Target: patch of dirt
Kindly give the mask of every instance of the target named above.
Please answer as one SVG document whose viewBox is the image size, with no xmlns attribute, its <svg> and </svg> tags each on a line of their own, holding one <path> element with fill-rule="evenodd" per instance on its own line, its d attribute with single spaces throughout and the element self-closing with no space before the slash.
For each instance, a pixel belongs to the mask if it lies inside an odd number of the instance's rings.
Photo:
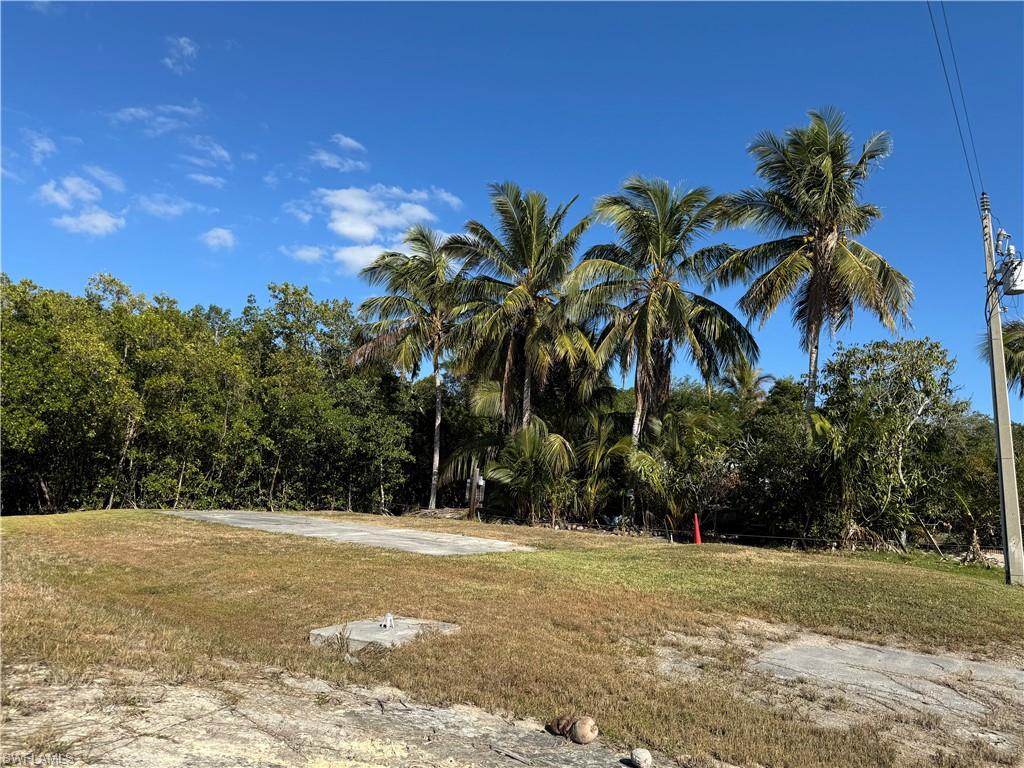
<svg viewBox="0 0 1024 768">
<path fill-rule="evenodd" d="M 430 707 L 410 700 L 394 688 L 337 687 L 320 680 L 290 676 L 273 669 L 250 671 L 235 667 L 231 680 L 203 685 L 162 685 L 140 674 L 127 672 L 82 684 L 52 684 L 45 666 L 26 666 L 5 669 L 3 721 L 0 725 L 0 749 L 6 754 L 62 755 L 65 763 L 120 767 L 201 765 L 216 768 L 246 768 L 260 766 L 304 766 L 308 768 L 500 768 L 610 768 L 626 757 L 597 742 L 582 748 L 545 732 L 540 722 L 507 720 L 470 706 Z M 659 755 L 658 765 L 674 764 Z"/>
<path fill-rule="evenodd" d="M 698 634 L 667 633 L 653 651 L 654 670 L 663 679 L 693 680 L 711 669 L 743 695 L 827 727 L 846 728 L 869 722 L 883 722 L 908 756 L 921 758 L 945 751 L 955 755 L 971 755 L 977 765 L 1023 765 L 1018 756 L 1024 754 L 1024 669 L 1015 663 L 991 663 L 972 660 L 955 654 L 940 655 L 846 641 L 814 633 L 799 632 L 795 627 L 746 619 L 728 627 L 707 627 Z"/>
</svg>

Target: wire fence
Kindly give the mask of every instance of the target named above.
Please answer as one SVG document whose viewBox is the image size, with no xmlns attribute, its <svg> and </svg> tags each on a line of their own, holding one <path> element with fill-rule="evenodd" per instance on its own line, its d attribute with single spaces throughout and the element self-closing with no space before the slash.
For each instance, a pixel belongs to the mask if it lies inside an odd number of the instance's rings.
<svg viewBox="0 0 1024 768">
<path fill-rule="evenodd" d="M 911 541 L 904 544 L 894 539 L 855 539 L 845 540 L 841 537 L 820 537 L 766 533 L 743 533 L 721 532 L 713 529 L 700 531 L 704 543 L 726 543 L 798 547 L 809 549 L 847 549 L 852 545 L 860 549 L 883 549 L 900 551 L 910 548 L 934 548 L 926 539 Z M 517 516 L 494 514 L 481 509 L 478 519 L 482 522 L 493 522 L 514 525 L 531 525 L 542 528 L 599 532 L 615 535 L 663 538 L 676 543 L 688 543 L 694 541 L 693 527 L 674 528 L 666 522 L 654 525 L 646 525 L 630 520 L 615 524 L 594 521 L 550 520 L 537 520 L 532 524 Z M 947 538 L 941 531 L 930 531 L 944 554 L 959 554 L 970 550 L 973 543 Z M 420 508 L 413 505 L 405 505 L 407 513 Z"/>
</svg>

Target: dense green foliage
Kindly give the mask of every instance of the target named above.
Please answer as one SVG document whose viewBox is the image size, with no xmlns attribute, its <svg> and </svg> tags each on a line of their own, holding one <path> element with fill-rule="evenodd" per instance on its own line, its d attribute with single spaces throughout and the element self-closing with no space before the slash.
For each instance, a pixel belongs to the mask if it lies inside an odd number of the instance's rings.
<svg viewBox="0 0 1024 768">
<path fill-rule="evenodd" d="M 345 300 L 316 301 L 305 287 L 271 284 L 266 306 L 251 297 L 238 317 L 215 306 L 182 310 L 169 296 L 143 297 L 108 275 L 94 277 L 81 298 L 4 278 L 2 287 L 3 453 L 2 486 L 4 512 L 43 512 L 85 507 L 138 506 L 395 509 L 408 505 L 460 505 L 468 476 L 487 479 L 485 514 L 524 520 L 650 527 L 688 537 L 696 519 L 712 534 L 755 538 L 807 538 L 840 543 L 969 540 L 975 530 L 986 543 L 999 539 L 993 433 L 987 418 L 969 414 L 951 384 L 954 363 L 941 345 L 927 340 L 884 342 L 839 349 L 818 375 L 818 338 L 851 323 L 855 306 L 869 310 L 889 329 L 906 316 L 913 293 L 908 279 L 858 241 L 881 212 L 857 196 L 870 167 L 890 150 L 886 135 L 871 136 L 856 159 L 840 114 L 825 111 L 781 138 L 766 132 L 751 147 L 766 188 L 715 197 L 708 188 L 675 189 L 661 179 L 629 178 L 620 193 L 598 198 L 593 213 L 571 222 L 573 200 L 560 204 L 508 182 L 490 186 L 495 227 L 473 220 L 450 238 L 420 226 L 406 234 L 406 253 L 384 252 L 362 272 L 383 294 L 364 301 L 357 315 Z M 805 380 L 777 379 L 758 368 L 756 340 L 741 320 L 706 294 L 716 285 L 737 280 L 750 282 L 738 306 L 751 319 L 764 320 L 788 299 L 811 364 Z M 776 239 L 742 250 L 706 241 L 721 227 L 745 222 Z M 595 218 L 615 227 L 615 241 L 578 253 L 581 237 Z M 673 362 L 688 357 L 702 379 L 672 382 Z M 1020 380 L 1016 339 L 1008 333 L 1011 374 Z M 615 368 L 634 383 L 627 391 L 611 384 Z M 426 362 L 431 378 L 412 381 Z"/>
<path fill-rule="evenodd" d="M 430 496 L 435 396 L 434 376 L 412 382 L 378 366 L 352 366 L 362 328 L 346 302 L 316 301 L 305 288 L 272 284 L 265 308 L 252 298 L 238 318 L 216 307 L 183 310 L 167 297 L 147 299 L 108 276 L 99 276 L 81 297 L 3 280 L 3 506 L 6 513 L 112 506 L 172 507 L 352 508 L 373 511 L 425 504 Z M 756 538 L 801 537 L 828 539 L 922 537 L 922 524 L 943 540 L 967 541 L 974 529 L 990 544 L 999 539 L 992 423 L 987 417 L 967 412 L 950 385 L 952 362 L 935 342 L 905 340 L 841 349 L 823 369 L 817 432 L 809 436 L 803 417 L 804 385 L 789 378 L 775 381 L 747 365 L 731 368 L 719 385 L 683 379 L 670 388 L 662 419 L 654 419 L 640 451 L 632 447 L 633 392 L 606 384 L 582 401 L 567 367 L 553 365 L 537 400 L 532 428 L 506 428 L 499 411 L 473 410 L 473 377 L 446 375 L 440 385 L 445 412 L 441 443 L 450 454 L 467 445 L 480 449 L 489 482 L 486 513 L 516 519 L 666 527 L 688 537 L 694 513 L 708 532 Z M 448 481 L 438 491 L 441 504 L 462 504 L 464 478 L 448 463 Z"/>
<path fill-rule="evenodd" d="M 415 394 L 389 371 L 354 370 L 348 361 L 358 326 L 347 302 L 316 302 L 305 287 L 270 285 L 271 304 L 264 309 L 252 298 L 238 318 L 214 306 L 183 311 L 168 297 L 145 298 L 107 275 L 93 279 L 83 298 L 45 289 L 28 282 L 3 282 L 3 505 L 5 511 L 46 511 L 99 506 L 222 506 L 378 508 L 390 501 L 405 482 L 412 417 L 418 407 Z"/>
</svg>

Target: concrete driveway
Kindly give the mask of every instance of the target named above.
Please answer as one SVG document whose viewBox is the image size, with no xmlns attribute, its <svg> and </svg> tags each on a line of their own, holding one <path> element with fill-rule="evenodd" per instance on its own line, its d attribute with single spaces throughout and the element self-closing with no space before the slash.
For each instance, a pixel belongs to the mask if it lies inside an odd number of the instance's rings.
<svg viewBox="0 0 1024 768">
<path fill-rule="evenodd" d="M 393 549 L 420 554 L 441 556 L 534 551 L 533 548 L 504 541 L 454 534 L 432 532 L 339 521 L 313 517 L 257 511 L 223 510 L 198 511 L 192 510 L 160 510 L 165 514 L 193 520 L 279 533 L 327 539 L 339 542 Z"/>
</svg>

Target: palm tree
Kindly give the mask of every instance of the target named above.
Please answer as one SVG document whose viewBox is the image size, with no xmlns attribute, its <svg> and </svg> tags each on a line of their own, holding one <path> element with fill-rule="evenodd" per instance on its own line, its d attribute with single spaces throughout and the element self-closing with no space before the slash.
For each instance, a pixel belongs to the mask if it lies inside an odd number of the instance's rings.
<svg viewBox="0 0 1024 768">
<path fill-rule="evenodd" d="M 661 417 L 667 404 L 672 364 L 681 346 L 708 383 L 718 378 L 727 366 L 742 358 L 757 359 L 757 344 L 742 323 L 724 307 L 686 286 L 706 279 L 708 265 L 723 258 L 725 246 L 713 246 L 690 252 L 695 240 L 715 228 L 719 204 L 704 187 L 685 192 L 671 188 L 665 180 L 634 177 L 625 182 L 622 194 L 600 197 L 594 206 L 598 217 L 617 228 L 620 242 L 592 247 L 569 279 L 573 312 L 583 317 L 597 315 L 609 319 L 598 348 L 598 359 L 605 360 L 617 354 L 623 371 L 635 368 L 635 405 L 632 432 L 633 446 L 637 446 L 649 414 Z"/>
<path fill-rule="evenodd" d="M 1008 387 L 1016 387 L 1020 396 L 1024 398 L 1024 320 L 1010 320 L 1003 325 L 1003 337 L 1004 355 Z M 987 361 L 991 360 L 988 335 L 986 334 L 979 343 L 978 350 L 981 357 Z"/>
<path fill-rule="evenodd" d="M 852 238 L 865 234 L 882 212 L 877 206 L 859 201 L 859 193 L 873 165 L 890 154 L 891 140 L 885 131 L 871 136 L 855 160 L 852 156 L 852 135 L 846 130 L 842 113 L 829 109 L 810 113 L 809 127 L 789 129 L 783 138 L 767 131 L 757 137 L 749 151 L 757 161 L 756 173 L 767 183 L 763 188 L 750 188 L 724 198 L 725 220 L 733 224 L 749 224 L 774 239 L 731 253 L 718 267 L 713 277 L 720 284 L 753 279 L 738 305 L 749 317 L 763 324 L 788 299 L 792 299 L 793 320 L 800 332 L 801 343 L 809 358 L 805 409 L 809 416 L 815 405 L 820 335 L 826 325 L 832 335 L 851 322 L 857 305 L 873 313 L 886 328 L 894 331 L 897 321 L 907 322 L 913 293 L 910 281 L 879 255 Z"/>
<path fill-rule="evenodd" d="M 762 402 L 766 396 L 766 388 L 776 380 L 773 375 L 764 373 L 747 359 L 743 358 L 732 364 L 726 371 L 722 382 L 727 390 L 737 397 L 743 403 L 756 404 Z"/>
<path fill-rule="evenodd" d="M 1007 375 L 1011 384 L 1017 387 L 1020 396 L 1024 397 L 1024 321 L 1018 320 L 1013 320 L 1006 323 L 1003 330 L 1004 336 L 1004 353 Z"/>
<path fill-rule="evenodd" d="M 563 226 L 574 199 L 549 211 L 547 198 L 539 192 L 522 193 L 517 185 L 508 182 L 490 185 L 492 205 L 499 224 L 497 234 L 476 220 L 467 221 L 465 234 L 451 236 L 446 247 L 466 261 L 466 270 L 476 270 L 470 289 L 482 307 L 473 320 L 466 357 L 487 376 L 500 378 L 500 412 L 507 425 L 513 421 L 515 390 L 520 390 L 519 410 L 523 427 L 531 423 L 533 387 L 544 383 L 552 363 L 563 359 L 574 365 L 591 350 L 585 331 L 568 323 L 561 306 L 563 280 L 573 264 L 578 243 L 591 220 L 585 217 L 563 234 Z"/>
<path fill-rule="evenodd" d="M 463 281 L 451 252 L 445 247 L 441 234 L 418 224 L 408 231 L 404 239 L 410 253 L 384 252 L 360 273 L 372 285 L 383 285 L 388 294 L 367 299 L 360 305 L 360 312 L 371 321 L 364 326 L 362 333 L 370 339 L 352 353 L 355 364 L 373 360 L 385 360 L 414 376 L 424 359 L 429 356 L 432 362 L 435 391 L 435 412 L 429 509 L 436 509 L 440 459 L 440 432 L 442 420 L 442 358 L 457 347 L 462 322 L 473 307 L 463 296 Z"/>
<path fill-rule="evenodd" d="M 522 516 L 535 524 L 539 518 L 545 502 L 549 500 L 555 484 L 571 470 L 575 462 L 575 456 L 571 445 L 563 436 L 549 432 L 544 422 L 538 418 L 510 435 L 496 458 L 488 463 L 484 471 L 485 478 L 503 485 Z"/>
</svg>

